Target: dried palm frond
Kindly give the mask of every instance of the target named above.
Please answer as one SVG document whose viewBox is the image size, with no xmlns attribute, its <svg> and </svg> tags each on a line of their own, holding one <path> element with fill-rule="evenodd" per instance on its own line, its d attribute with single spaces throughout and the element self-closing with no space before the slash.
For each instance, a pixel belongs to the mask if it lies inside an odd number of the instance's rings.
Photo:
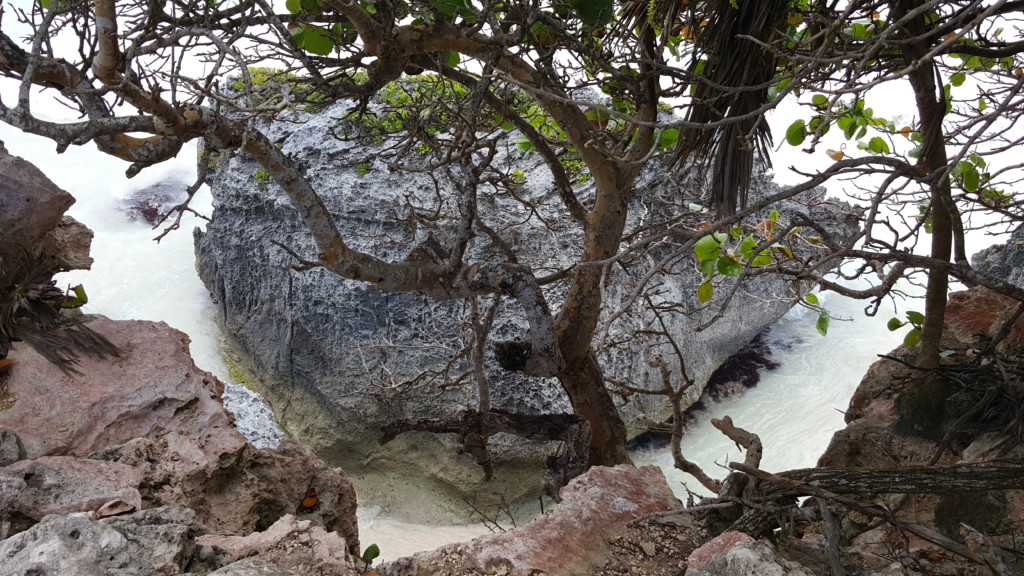
<svg viewBox="0 0 1024 576">
<path fill-rule="evenodd" d="M 698 79 L 686 120 L 699 125 L 731 120 L 712 129 L 692 128 L 682 132 L 675 163 L 689 162 L 702 174 L 711 173 L 712 198 L 718 214 L 729 214 L 745 204 L 755 156 L 767 163 L 771 140 L 770 129 L 758 109 L 768 102 L 768 89 L 776 72 L 777 58 L 748 37 L 770 43 L 785 29 L 790 0 L 709 0 L 702 3 L 700 26 L 691 27 L 695 45 L 694 59 L 691 70 Z M 703 70 L 698 70 L 698 63 L 703 59 Z"/>
<path fill-rule="evenodd" d="M 15 341 L 25 341 L 45 358 L 59 367 L 66 373 L 81 374 L 74 367 L 82 353 L 100 357 L 117 356 L 121 353 L 115 344 L 86 326 L 66 318 L 62 312 L 65 303 L 74 299 L 57 287 L 53 278 L 54 270 L 46 269 L 26 258 L 26 263 L 19 263 L 17 269 L 4 271 L 6 282 L 0 288 L 0 357 L 5 359 Z"/>
</svg>

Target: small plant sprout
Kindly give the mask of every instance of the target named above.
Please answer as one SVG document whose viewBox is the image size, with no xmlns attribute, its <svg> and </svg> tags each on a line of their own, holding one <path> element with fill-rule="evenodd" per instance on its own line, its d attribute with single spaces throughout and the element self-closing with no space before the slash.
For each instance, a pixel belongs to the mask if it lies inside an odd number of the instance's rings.
<svg viewBox="0 0 1024 576">
<path fill-rule="evenodd" d="M 895 317 L 891 318 L 887 324 L 888 331 L 895 331 L 908 324 L 913 327 L 906 335 L 903 342 L 903 346 L 911 347 L 917 345 L 921 340 L 923 325 L 925 321 L 925 315 L 919 312 L 913 311 L 906 312 L 907 322 L 904 322 Z"/>
<path fill-rule="evenodd" d="M 271 179 L 270 173 L 264 169 L 260 169 L 255 172 L 254 177 L 255 181 L 261 186 L 265 186 L 268 185 Z"/>
<path fill-rule="evenodd" d="M 362 555 L 357 557 L 353 557 L 353 562 L 363 562 L 363 571 L 369 571 L 369 568 L 372 563 L 380 554 L 380 550 L 377 544 L 370 544 L 362 553 Z"/>
</svg>

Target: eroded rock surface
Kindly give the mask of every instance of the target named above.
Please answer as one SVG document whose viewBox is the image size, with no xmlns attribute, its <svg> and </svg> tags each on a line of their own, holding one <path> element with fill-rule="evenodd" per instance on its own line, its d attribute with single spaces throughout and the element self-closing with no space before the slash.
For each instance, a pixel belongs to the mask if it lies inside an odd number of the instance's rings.
<svg viewBox="0 0 1024 576">
<path fill-rule="evenodd" d="M 32 575 L 125 576 L 151 576 L 155 574 L 178 574 L 184 572 L 192 557 L 195 547 L 195 537 L 202 529 L 191 510 L 184 508 L 150 509 L 127 516 L 95 521 L 89 513 L 51 514 L 28 530 L 0 542 L 0 572 L 13 576 Z"/>
<path fill-rule="evenodd" d="M 63 214 L 75 201 L 71 195 L 54 184 L 36 167 L 22 158 L 10 155 L 0 141 L 0 209 L 0 228 L 5 236 L 0 246 L 0 286 L 4 286 L 28 272 L 38 272 L 39 267 L 49 270 L 89 269 L 93 260 L 88 256 L 93 233 L 82 224 Z"/>
<path fill-rule="evenodd" d="M 673 509 L 681 506 L 669 488 L 660 469 L 652 466 L 637 468 L 622 465 L 612 468 L 596 467 L 571 481 L 561 492 L 562 501 L 553 512 L 543 515 L 524 527 L 480 537 L 469 542 L 446 546 L 434 551 L 421 553 L 382 566 L 378 571 L 387 576 L 424 576 L 451 571 L 455 568 L 478 570 L 485 574 L 526 575 L 540 573 L 556 576 L 592 573 L 592 564 L 605 562 L 609 542 L 629 522 L 646 514 Z"/>
<path fill-rule="evenodd" d="M 286 431 L 309 442 L 321 457 L 343 464 L 353 476 L 372 471 L 436 479 L 443 493 L 455 492 L 456 501 L 479 490 L 539 490 L 541 449 L 496 438 L 491 447 L 496 478 L 488 485 L 469 456 L 457 457 L 448 439 L 430 434 L 405 434 L 382 449 L 375 444 L 381 426 L 396 419 L 452 417 L 478 401 L 473 386 L 440 386 L 453 352 L 462 348 L 457 325 L 467 317 L 463 302 L 435 302 L 416 294 L 393 294 L 319 270 L 295 271 L 295 261 L 279 244 L 314 262 L 317 252 L 298 214 L 275 184 L 256 177 L 260 166 L 241 155 L 222 159 L 210 179 L 216 210 L 206 232 L 195 232 L 199 274 L 217 302 L 219 321 Z M 425 173 L 394 172 L 380 158 L 391 143 L 340 139 L 333 134 L 358 131 L 355 121 L 343 119 L 351 105 L 339 102 L 319 115 L 264 126 L 270 138 L 306 171 L 349 245 L 392 262 L 424 257 L 451 244 L 450 229 L 426 230 L 409 206 L 458 213 L 435 194 L 436 186 L 450 186 L 442 170 Z M 797 293 L 789 283 L 763 276 L 733 296 L 722 318 L 693 337 L 694 329 L 718 315 L 717 301 L 706 307 L 697 300 L 696 289 L 702 278 L 688 257 L 671 274 L 658 280 L 660 296 L 681 313 L 664 316 L 673 336 L 686 343 L 688 376 L 698 383 L 689 390 L 695 401 L 712 370 L 785 312 Z M 567 222 L 540 158 L 513 151 L 500 153 L 494 164 L 523 174 L 518 194 L 532 204 L 530 208 L 506 196 L 484 194 L 479 212 L 526 265 L 564 270 L 581 251 L 581 236 Z M 569 412 L 570 405 L 556 380 L 528 379 L 501 369 L 487 354 L 493 408 L 530 414 Z M 705 216 L 687 209 L 681 183 L 654 166 L 638 183 L 631 227 L 659 220 L 667 209 L 691 215 L 695 229 Z M 605 341 L 629 341 L 634 350 L 610 346 L 600 359 L 610 377 L 660 389 L 660 380 L 631 336 L 645 321 L 626 313 L 610 331 Z M 856 228 L 856 216 L 837 210 L 835 202 L 804 201 L 775 207 L 785 214 L 800 211 L 831 225 L 832 234 L 841 239 Z M 623 415 L 631 431 L 640 431 L 642 420 L 667 417 L 669 405 L 657 396 L 633 395 L 624 400 Z M 615 266 L 606 293 L 609 314 L 623 304 L 647 265 L 638 260 L 625 271 Z M 511 304 L 499 313 L 491 340 L 513 340 L 525 336 L 523 315 Z M 480 241 L 471 245 L 468 262 L 502 258 L 490 242 Z M 755 175 L 750 202 L 779 190 L 765 173 Z M 556 307 L 564 296 L 564 284 L 546 286 L 546 298 Z M 651 254 L 658 260 L 674 247 L 667 246 Z M 425 370 L 428 378 L 411 380 Z M 451 374 L 466 370 L 460 363 Z"/>
<path fill-rule="evenodd" d="M 233 560 L 232 564 L 211 573 L 218 576 L 270 573 L 277 574 L 295 574 L 294 569 L 301 566 L 304 574 L 345 574 L 352 571 L 352 563 L 347 550 L 345 541 L 336 532 L 329 532 L 307 520 L 300 520 L 292 515 L 285 515 L 265 531 L 243 536 L 201 536 L 197 542 L 200 546 L 222 550 Z"/>
<path fill-rule="evenodd" d="M 97 468 L 97 486 L 103 486 L 99 467 L 123 469 L 123 488 L 139 491 L 146 506 L 183 505 L 194 510 L 198 518 L 209 530 L 229 534 L 242 534 L 267 527 L 282 516 L 293 511 L 310 485 L 320 490 L 322 502 L 318 516 L 329 530 L 337 530 L 348 539 L 353 550 L 358 547 L 354 490 L 342 472 L 326 465 L 307 448 L 296 442 L 285 442 L 275 450 L 259 450 L 248 444 L 236 430 L 219 397 L 224 385 L 211 375 L 196 368 L 189 355 L 187 336 L 161 323 L 138 321 L 119 322 L 97 317 L 87 325 L 122 348 L 122 358 L 112 361 L 83 356 L 79 365 L 81 375 L 67 374 L 28 347 L 18 345 L 10 356 L 16 362 L 6 382 L 14 406 L 0 412 L 0 425 L 17 432 L 27 460 L 0 470 L 0 475 L 23 477 L 33 469 L 35 481 L 51 486 L 55 493 L 77 494 L 87 484 L 86 477 L 75 478 L 43 464 L 57 461 L 73 468 Z M 132 502 L 133 494 L 110 494 L 107 500 L 120 499 Z M 92 458 L 88 460 L 41 458 L 58 455 Z"/>
</svg>

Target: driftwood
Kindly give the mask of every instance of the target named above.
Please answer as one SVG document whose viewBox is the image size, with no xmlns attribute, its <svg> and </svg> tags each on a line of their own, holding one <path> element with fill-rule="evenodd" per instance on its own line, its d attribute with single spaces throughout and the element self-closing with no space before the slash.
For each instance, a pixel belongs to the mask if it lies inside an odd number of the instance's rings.
<svg viewBox="0 0 1024 576">
<path fill-rule="evenodd" d="M 794 470 L 782 473 L 777 476 L 826 488 L 831 492 L 839 494 L 925 493 L 971 492 L 991 490 L 1024 489 L 1024 461 L 991 461 L 982 463 L 945 466 L 912 466 L 890 469 L 846 468 L 818 468 Z"/>
<path fill-rule="evenodd" d="M 486 441 L 495 434 L 502 432 L 535 441 L 559 441 L 563 443 L 555 454 L 548 457 L 544 483 L 545 493 L 557 500 L 558 491 L 572 479 L 586 470 L 590 440 L 590 426 L 586 420 L 574 414 L 525 415 L 492 409 L 481 412 L 470 410 L 463 413 L 460 418 L 440 420 L 424 419 L 404 419 L 384 425 L 379 441 L 381 445 L 387 444 L 405 432 L 418 431 L 436 433 L 451 433 L 456 435 L 465 452 L 473 456 L 477 464 L 483 468 L 486 480 L 493 477 L 493 469 Z"/>
<path fill-rule="evenodd" d="M 948 538 L 929 528 L 900 520 L 893 515 L 892 511 L 881 505 L 866 503 L 846 497 L 816 485 L 774 474 L 738 463 L 730 463 L 730 467 L 763 481 L 796 493 L 820 498 L 836 502 L 867 516 L 880 518 L 927 541 L 931 542 L 967 559 L 987 565 L 986 560 L 962 544 Z"/>
</svg>

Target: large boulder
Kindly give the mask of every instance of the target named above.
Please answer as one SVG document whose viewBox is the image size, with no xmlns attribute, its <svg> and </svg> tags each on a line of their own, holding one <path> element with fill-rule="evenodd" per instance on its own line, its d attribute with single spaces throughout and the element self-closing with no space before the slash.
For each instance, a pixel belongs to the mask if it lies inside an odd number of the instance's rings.
<svg viewBox="0 0 1024 576">
<path fill-rule="evenodd" d="M 28 530 L 0 542 L 0 573 L 13 576 L 48 575 L 105 576 L 111 574 L 122 576 L 151 576 L 155 574 L 178 574 L 184 572 L 193 557 L 196 536 L 202 529 L 191 510 L 183 508 L 158 508 L 135 513 L 129 516 L 96 520 L 88 513 L 48 516 Z"/>
<path fill-rule="evenodd" d="M 10 155 L 0 141 L 0 210 L 0 230 L 4 230 L 4 240 L 0 245 L 0 289 L 12 282 L 25 281 L 24 275 L 44 271 L 88 269 L 93 261 L 88 255 L 92 237 L 91 230 L 63 213 L 76 201 L 71 195 L 54 184 L 36 167 L 22 158 Z"/>
<path fill-rule="evenodd" d="M 224 385 L 212 375 L 197 368 L 189 355 L 187 335 L 162 323 L 143 321 L 116 321 L 96 316 L 85 325 L 122 349 L 122 357 L 113 361 L 84 355 L 76 366 L 80 374 L 69 373 L 42 357 L 30 346 L 17 344 L 9 356 L 15 363 L 6 382 L 8 395 L 14 404 L 0 413 L 0 425 L 16 432 L 28 459 L 52 455 L 82 456 L 152 434 L 174 432 L 195 440 L 205 457 L 214 460 L 222 453 L 238 451 L 247 441 L 233 428 L 231 415 L 224 410 L 220 397 Z"/>
<path fill-rule="evenodd" d="M 311 443 L 316 453 L 359 477 L 385 473 L 436 480 L 442 491 L 456 490 L 456 502 L 476 491 L 539 487 L 540 466 L 525 474 L 513 463 L 540 453 L 498 437 L 492 455 L 500 488 L 487 485 L 470 457 L 455 455 L 448 440 L 427 434 L 405 434 L 381 449 L 375 444 L 382 425 L 397 419 L 452 417 L 478 403 L 474 386 L 450 384 L 468 368 L 464 360 L 449 363 L 464 346 L 460 325 L 469 314 L 464 302 L 435 302 L 416 294 L 393 294 L 316 269 L 300 271 L 284 246 L 312 262 L 318 254 L 299 215 L 287 198 L 253 160 L 242 155 L 219 159 L 209 178 L 216 210 L 205 232 L 196 231 L 197 267 L 216 303 L 218 323 L 286 431 Z M 317 115 L 306 115 L 260 126 L 306 172 L 350 246 L 392 261 L 429 257 L 431 251 L 451 244 L 453 233 L 435 214 L 459 213 L 436 189 L 452 185 L 443 171 L 391 171 L 385 159 L 390 142 L 337 137 L 360 128 L 344 118 L 351 104 L 339 103 Z M 685 343 L 687 376 L 697 383 L 688 390 L 692 403 L 713 369 L 788 310 L 805 289 L 762 276 L 735 293 L 719 317 L 723 296 L 706 306 L 695 295 L 702 278 L 690 254 L 681 255 L 670 274 L 658 278 L 658 299 L 673 311 L 662 315 L 676 341 Z M 522 262 L 549 271 L 566 270 L 581 251 L 581 236 L 562 211 L 542 160 L 505 146 L 493 163 L 518 177 L 516 195 L 481 193 L 479 209 L 485 221 Z M 603 346 L 600 359 L 609 377 L 644 387 L 660 389 L 659 375 L 649 365 L 654 354 L 672 354 L 667 348 L 635 346 L 635 333 L 655 321 L 628 312 L 597 336 Z M 571 410 L 565 394 L 555 379 L 531 379 L 500 369 L 496 360 L 488 356 L 486 370 L 491 381 L 492 407 L 514 412 L 559 413 Z M 680 181 L 653 167 L 639 180 L 630 228 L 640 229 L 681 208 L 695 230 L 708 215 L 686 209 L 689 194 Z M 855 231 L 857 216 L 816 192 L 797 201 L 769 207 L 788 215 L 803 212 L 829 225 L 837 239 Z M 635 284 L 650 268 L 643 257 L 613 268 L 605 293 L 609 314 L 627 302 Z M 644 419 L 663 419 L 670 409 L 662 397 L 637 394 L 623 399 L 621 411 L 631 431 L 638 432 Z M 491 333 L 492 341 L 524 338 L 525 321 L 515 306 L 503 306 Z M 752 202 L 780 190 L 764 172 L 753 176 Z M 470 247 L 470 260 L 498 257 L 493 243 L 481 239 Z M 649 253 L 650 262 L 668 258 L 678 245 L 668 237 Z M 557 306 L 566 293 L 564 282 L 545 286 L 547 300 Z M 593 192 L 583 186 L 579 194 L 586 199 Z M 367 479 L 370 489 L 386 483 Z"/>
<path fill-rule="evenodd" d="M 123 354 L 115 360 L 83 356 L 76 366 L 80 374 L 66 373 L 30 348 L 18 343 L 9 356 L 14 362 L 5 382 L 12 406 L 0 412 L 0 427 L 18 460 L 0 469 L 0 494 L 18 514 L 12 530 L 23 530 L 47 513 L 97 509 L 104 502 L 120 500 L 130 509 L 175 505 L 188 507 L 207 529 L 221 534 L 243 534 L 267 528 L 284 515 L 294 513 L 308 487 L 319 490 L 321 507 L 311 516 L 328 530 L 339 532 L 353 552 L 359 548 L 354 489 L 341 470 L 328 466 L 303 445 L 288 440 L 275 449 L 256 449 L 236 429 L 220 398 L 224 384 L 196 367 L 188 353 L 188 337 L 164 324 L 141 321 L 114 321 L 96 316 L 86 325 L 118 346 Z"/>
</svg>

